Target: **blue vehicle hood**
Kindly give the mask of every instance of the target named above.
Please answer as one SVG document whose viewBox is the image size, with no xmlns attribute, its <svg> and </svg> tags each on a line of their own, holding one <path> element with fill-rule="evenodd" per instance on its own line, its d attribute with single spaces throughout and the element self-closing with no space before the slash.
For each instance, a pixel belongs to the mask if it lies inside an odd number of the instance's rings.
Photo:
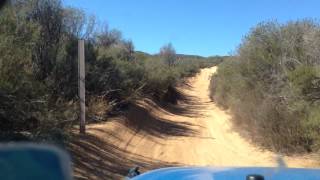
<svg viewBox="0 0 320 180">
<path fill-rule="evenodd" d="M 267 180 L 271 179 L 274 180 L 320 180 L 320 170 L 316 169 L 284 168 L 232 168 L 198 167 L 175 167 L 173 168 L 164 168 L 148 172 L 135 177 L 131 180 L 150 180 L 148 179 L 157 180 L 211 180 L 246 180 L 247 175 L 257 174 L 264 176 L 264 179 Z"/>
</svg>

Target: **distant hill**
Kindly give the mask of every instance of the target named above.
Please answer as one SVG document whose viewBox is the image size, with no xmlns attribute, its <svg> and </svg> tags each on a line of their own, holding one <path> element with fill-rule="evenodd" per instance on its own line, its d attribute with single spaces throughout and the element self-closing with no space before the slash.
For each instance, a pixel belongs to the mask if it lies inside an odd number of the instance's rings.
<svg viewBox="0 0 320 180">
<path fill-rule="evenodd" d="M 217 55 L 213 56 L 205 57 L 198 55 L 194 55 L 180 54 L 176 54 L 177 58 L 183 58 L 198 59 L 209 59 L 224 58 L 225 58 L 229 56 L 221 56 Z M 142 56 L 149 57 L 151 56 L 156 57 L 160 55 L 156 54 L 151 54 L 141 51 L 135 51 L 135 54 L 139 56 Z"/>
<path fill-rule="evenodd" d="M 200 59 L 204 59 L 205 57 L 197 55 L 191 55 L 181 54 L 177 54 L 175 55 L 179 58 L 187 58 Z"/>
</svg>

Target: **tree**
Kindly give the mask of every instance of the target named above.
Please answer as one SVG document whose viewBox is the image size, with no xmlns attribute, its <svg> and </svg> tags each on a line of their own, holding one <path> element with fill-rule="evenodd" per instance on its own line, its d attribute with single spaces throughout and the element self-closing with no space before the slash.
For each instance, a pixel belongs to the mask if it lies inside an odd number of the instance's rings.
<svg viewBox="0 0 320 180">
<path fill-rule="evenodd" d="M 40 31 L 40 40 L 36 43 L 36 47 L 33 54 L 33 59 L 34 63 L 33 68 L 35 72 L 36 78 L 39 80 L 43 80 L 47 78 L 52 72 L 55 66 L 58 52 L 59 48 L 59 43 L 61 39 L 63 23 L 63 10 L 62 5 L 60 0 L 33 0 L 32 3 L 32 9 L 29 16 L 31 20 L 39 24 L 41 28 Z"/>
<path fill-rule="evenodd" d="M 64 8 L 63 11 L 63 30 L 65 34 L 66 32 L 68 36 L 70 36 L 74 37 L 78 39 L 92 39 L 93 32 L 95 31 L 96 24 L 96 20 L 95 16 L 90 16 L 86 15 L 84 11 L 80 9 L 74 8 L 69 8 Z"/>
<path fill-rule="evenodd" d="M 163 46 L 160 50 L 160 55 L 165 63 L 170 67 L 174 66 L 176 61 L 176 52 L 172 44 L 170 43 L 168 44 Z"/>
<path fill-rule="evenodd" d="M 97 33 L 96 37 L 97 41 L 97 45 L 108 48 L 109 47 L 113 45 L 118 44 L 122 41 L 122 36 L 121 32 L 115 29 L 109 30 L 108 26 L 106 25 L 103 27 L 102 27 L 99 33 Z"/>
</svg>

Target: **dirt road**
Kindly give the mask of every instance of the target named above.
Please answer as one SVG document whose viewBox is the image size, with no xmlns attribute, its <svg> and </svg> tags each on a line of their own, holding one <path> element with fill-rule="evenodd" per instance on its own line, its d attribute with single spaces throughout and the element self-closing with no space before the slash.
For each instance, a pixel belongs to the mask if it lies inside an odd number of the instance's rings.
<svg viewBox="0 0 320 180">
<path fill-rule="evenodd" d="M 80 177 L 94 179 L 98 179 L 102 176 L 119 177 L 131 166 L 138 165 L 144 170 L 154 169 L 160 167 L 182 165 L 209 166 L 277 166 L 278 162 L 278 155 L 272 152 L 260 149 L 241 136 L 233 127 L 231 121 L 231 117 L 228 113 L 216 106 L 209 97 L 209 91 L 208 89 L 211 75 L 216 72 L 216 67 L 202 69 L 200 73 L 194 77 L 187 80 L 187 83 L 179 88 L 184 98 L 177 106 L 168 106 L 157 104 L 150 100 L 146 100 L 131 108 L 124 118 L 115 119 L 111 122 L 89 126 L 89 137 L 83 138 L 83 142 L 76 142 L 73 148 L 90 155 L 82 157 L 82 159 L 75 158 L 76 172 Z M 311 155 L 301 156 L 284 156 L 283 159 L 289 167 L 316 167 L 317 165 L 314 159 Z M 86 165 L 81 161 L 88 161 Z M 89 163 L 96 163 L 94 167 Z M 91 149 L 83 146 L 92 146 Z"/>
</svg>

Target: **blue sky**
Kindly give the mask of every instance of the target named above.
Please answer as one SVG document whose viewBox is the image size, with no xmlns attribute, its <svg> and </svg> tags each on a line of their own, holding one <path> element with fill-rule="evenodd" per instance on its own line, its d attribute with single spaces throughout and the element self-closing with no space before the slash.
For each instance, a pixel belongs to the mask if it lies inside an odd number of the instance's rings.
<svg viewBox="0 0 320 180">
<path fill-rule="evenodd" d="M 320 0 L 62 0 L 66 6 L 78 7 L 84 10 L 89 14 L 96 15 L 100 22 L 107 22 L 111 28 L 115 28 L 121 31 L 124 37 L 133 41 L 136 49 L 142 51 L 150 53 L 157 53 L 161 46 L 169 42 L 173 43 L 177 53 L 192 54 L 205 56 L 216 55 L 226 55 L 234 51 L 241 42 L 242 37 L 248 33 L 251 28 L 261 21 L 272 20 L 277 20 L 281 22 L 292 20 L 307 18 L 320 18 Z"/>
</svg>

